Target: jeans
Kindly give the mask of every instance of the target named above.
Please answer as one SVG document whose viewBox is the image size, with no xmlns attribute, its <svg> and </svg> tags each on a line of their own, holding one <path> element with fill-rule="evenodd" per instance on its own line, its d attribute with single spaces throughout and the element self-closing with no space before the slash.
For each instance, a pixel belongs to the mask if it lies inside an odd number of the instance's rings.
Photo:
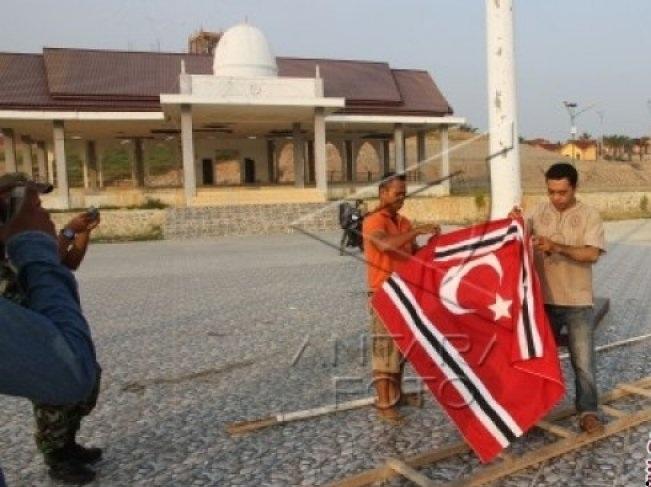
<svg viewBox="0 0 651 487">
<path fill-rule="evenodd" d="M 593 310 L 591 306 L 566 306 L 544 305 L 556 337 L 558 337 L 563 327 L 567 329 L 569 342 L 568 347 L 571 362 L 575 375 L 576 398 L 575 403 L 578 413 L 597 412 L 598 404 L 598 394 L 594 369 L 595 357 L 593 333 Z"/>
</svg>

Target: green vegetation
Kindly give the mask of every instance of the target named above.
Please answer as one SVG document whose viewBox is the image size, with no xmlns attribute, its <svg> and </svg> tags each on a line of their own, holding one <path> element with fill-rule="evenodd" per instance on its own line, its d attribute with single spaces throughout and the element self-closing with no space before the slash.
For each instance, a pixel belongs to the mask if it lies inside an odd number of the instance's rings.
<svg viewBox="0 0 651 487">
<path fill-rule="evenodd" d="M 129 206 L 125 209 L 164 209 L 170 207 L 159 199 L 153 198 L 146 198 L 146 201 L 140 205 Z"/>
<path fill-rule="evenodd" d="M 163 175 L 178 167 L 174 152 L 170 146 L 163 143 L 163 142 L 159 142 L 147 147 L 145 163 L 151 176 L 158 176 Z"/>
</svg>

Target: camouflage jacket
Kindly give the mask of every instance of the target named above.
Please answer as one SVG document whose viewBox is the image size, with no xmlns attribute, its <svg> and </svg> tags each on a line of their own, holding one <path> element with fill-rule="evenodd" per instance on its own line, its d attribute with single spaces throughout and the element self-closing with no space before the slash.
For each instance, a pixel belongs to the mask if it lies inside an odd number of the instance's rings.
<svg viewBox="0 0 651 487">
<path fill-rule="evenodd" d="M 21 288 L 15 270 L 11 267 L 6 259 L 2 258 L 0 260 L 0 296 L 1 296 L 23 306 L 27 305 L 27 296 Z"/>
</svg>

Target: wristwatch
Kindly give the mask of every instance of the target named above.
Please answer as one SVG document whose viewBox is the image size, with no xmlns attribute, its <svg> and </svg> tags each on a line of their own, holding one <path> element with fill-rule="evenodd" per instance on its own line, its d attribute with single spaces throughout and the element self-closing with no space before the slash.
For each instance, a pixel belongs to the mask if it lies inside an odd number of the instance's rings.
<svg viewBox="0 0 651 487">
<path fill-rule="evenodd" d="M 66 227 L 61 230 L 60 234 L 65 238 L 68 240 L 74 240 L 76 233 L 73 229 Z"/>
</svg>

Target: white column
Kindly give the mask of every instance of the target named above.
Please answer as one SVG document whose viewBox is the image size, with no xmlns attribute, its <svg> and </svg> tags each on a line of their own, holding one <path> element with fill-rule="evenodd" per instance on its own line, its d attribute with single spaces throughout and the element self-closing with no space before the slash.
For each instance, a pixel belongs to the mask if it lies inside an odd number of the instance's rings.
<svg viewBox="0 0 651 487">
<path fill-rule="evenodd" d="M 54 156 L 56 165 L 57 181 L 57 189 L 59 198 L 62 208 L 66 209 L 70 208 L 70 198 L 66 164 L 65 153 L 65 134 L 63 121 L 55 120 L 53 124 Z"/>
<path fill-rule="evenodd" d="M 449 176 L 450 172 L 449 151 L 449 128 L 447 125 L 441 127 L 440 132 L 441 154 L 441 170 L 440 174 L 441 178 Z M 447 179 L 441 183 L 444 193 L 448 195 L 450 194 L 450 181 L 451 180 Z"/>
<path fill-rule="evenodd" d="M 394 127 L 394 140 L 395 162 L 395 172 L 400 174 L 405 172 L 405 157 L 404 132 L 403 125 L 398 123 Z"/>
<path fill-rule="evenodd" d="M 323 108 L 315 108 L 314 125 L 314 142 L 315 164 L 315 170 L 316 188 L 327 197 L 327 172 L 326 149 L 326 131 L 325 116 Z"/>
<path fill-rule="evenodd" d="M 21 147 L 22 157 L 22 171 L 26 174 L 31 178 L 33 178 L 33 161 L 32 154 L 31 139 L 28 137 L 22 137 L 21 141 L 22 141 Z"/>
<path fill-rule="evenodd" d="M 294 175 L 295 187 L 303 188 L 305 185 L 305 154 L 304 139 L 301 132 L 299 123 L 293 123 L 293 148 L 294 170 Z"/>
<path fill-rule="evenodd" d="M 181 105 L 181 129 L 182 155 L 184 179 L 184 186 L 186 205 L 190 205 L 193 199 L 196 195 L 196 175 L 194 157 L 193 134 L 193 129 L 192 110 L 190 105 Z"/>
<path fill-rule="evenodd" d="M 381 178 L 386 173 L 390 172 L 390 140 L 382 140 L 382 171 Z"/>
<path fill-rule="evenodd" d="M 38 177 L 39 181 L 44 182 L 48 181 L 47 172 L 47 153 L 45 143 L 39 140 L 36 145 L 37 148 L 36 153 L 37 159 Z"/>
<path fill-rule="evenodd" d="M 103 166 L 103 161 L 102 146 L 99 140 L 95 144 L 97 167 L 97 184 L 99 189 L 104 189 Z"/>
<path fill-rule="evenodd" d="M 341 142 L 341 148 L 342 170 L 342 178 L 341 178 L 343 182 L 350 182 L 354 181 L 353 167 L 352 156 L 352 141 L 346 139 Z"/>
<path fill-rule="evenodd" d="M 351 168 L 352 176 L 351 182 L 358 182 L 358 159 L 360 144 L 359 140 L 355 139 L 350 141 L 351 147 L 351 162 L 352 170 Z"/>
<path fill-rule="evenodd" d="M 55 172 L 54 167 L 54 155 L 52 150 L 52 152 L 46 148 L 47 170 L 47 179 L 48 183 L 54 185 L 54 176 Z"/>
<path fill-rule="evenodd" d="M 428 157 L 426 143 L 426 131 L 419 131 L 417 134 L 417 155 L 418 171 L 417 173 L 420 181 L 425 181 L 425 176 L 426 168 L 430 165 L 427 159 Z"/>
<path fill-rule="evenodd" d="M 82 146 L 80 149 L 82 166 L 83 180 L 83 186 L 85 190 L 89 189 L 89 163 L 88 150 L 85 142 L 81 142 Z"/>
<path fill-rule="evenodd" d="M 488 89 L 489 121 L 489 148 L 491 183 L 491 219 L 504 218 L 513 206 L 520 203 L 522 195 L 520 169 L 518 133 L 513 32 L 513 0 L 486 0 Z"/>
<path fill-rule="evenodd" d="M 3 136 L 4 140 L 5 162 L 5 172 L 8 173 L 17 172 L 16 154 L 15 139 L 15 135 L 13 129 L 2 129 Z"/>
</svg>

